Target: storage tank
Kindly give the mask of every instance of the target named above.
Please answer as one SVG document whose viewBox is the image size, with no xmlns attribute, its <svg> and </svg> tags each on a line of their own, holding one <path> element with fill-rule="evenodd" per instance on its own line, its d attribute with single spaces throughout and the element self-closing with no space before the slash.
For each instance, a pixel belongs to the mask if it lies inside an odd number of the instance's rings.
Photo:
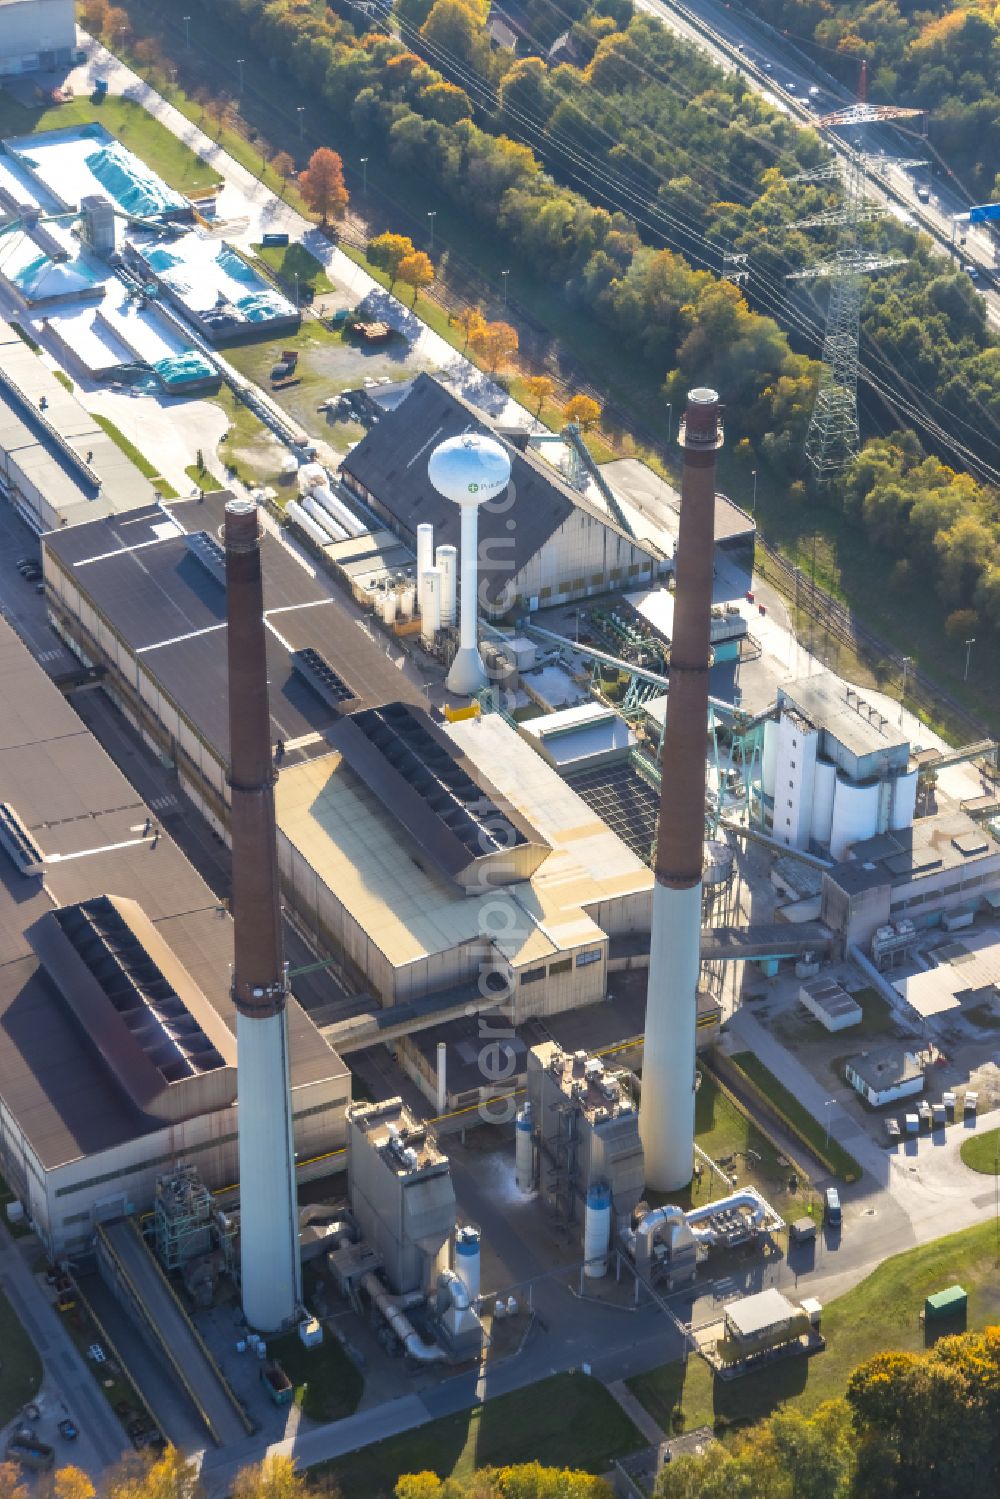
<svg viewBox="0 0 1000 1499">
<path fill-rule="evenodd" d="M 387 590 L 384 596 L 384 606 L 383 619 L 386 624 L 391 627 L 395 622 L 397 613 L 397 593 L 393 590 Z"/>
<path fill-rule="evenodd" d="M 364 528 L 348 508 L 333 492 L 327 483 L 312 490 L 312 496 L 330 515 L 335 524 L 340 527 L 345 535 L 354 537 L 363 533 Z"/>
<path fill-rule="evenodd" d="M 433 547 L 433 526 L 428 523 L 422 523 L 417 526 L 416 534 L 417 552 L 417 578 L 416 587 L 417 611 L 422 617 L 423 609 L 424 586 L 423 582 L 424 574 L 434 566 Z"/>
<path fill-rule="evenodd" d="M 455 1244 L 455 1272 L 465 1287 L 473 1308 L 477 1304 L 480 1294 L 481 1270 L 480 1231 L 470 1225 L 457 1229 Z"/>
<path fill-rule="evenodd" d="M 918 785 L 918 770 L 915 768 L 895 778 L 889 825 L 892 831 L 907 829 L 912 826 L 914 818 Z"/>
<path fill-rule="evenodd" d="M 830 762 L 817 758 L 814 768 L 812 816 L 810 829 L 811 839 L 824 846 L 830 842 L 836 786 L 836 767 Z"/>
<path fill-rule="evenodd" d="M 457 550 L 455 546 L 446 544 L 437 547 L 435 553 L 435 562 L 442 575 L 441 620 L 442 626 L 454 626 L 456 621 L 457 599 Z"/>
<path fill-rule="evenodd" d="M 703 887 L 710 887 L 725 884 L 732 875 L 734 867 L 734 852 L 725 842 L 717 840 L 708 840 L 704 845 Z"/>
<path fill-rule="evenodd" d="M 318 545 L 323 546 L 329 544 L 330 536 L 317 521 L 311 518 L 298 501 L 290 500 L 285 507 L 285 514 L 292 521 L 308 536 Z"/>
<path fill-rule="evenodd" d="M 421 635 L 426 644 L 432 644 L 440 629 L 440 609 L 441 575 L 437 567 L 432 567 L 422 574 L 423 598 L 421 610 Z"/>
<path fill-rule="evenodd" d="M 534 1149 L 532 1135 L 532 1121 L 530 1105 L 525 1105 L 517 1115 L 515 1131 L 515 1175 L 517 1188 L 523 1192 L 529 1192 L 533 1189 L 534 1175 Z"/>
<path fill-rule="evenodd" d="M 415 605 L 416 591 L 415 585 L 411 583 L 406 583 L 400 592 L 398 610 L 401 619 L 412 619 Z"/>
<path fill-rule="evenodd" d="M 327 544 L 335 540 L 341 540 L 344 536 L 342 529 L 338 527 L 329 515 L 316 501 L 311 495 L 304 495 L 300 502 L 302 508 L 324 532 Z"/>
<path fill-rule="evenodd" d="M 593 1183 L 587 1191 L 584 1232 L 584 1274 L 590 1278 L 602 1278 L 607 1272 L 607 1259 L 611 1230 L 611 1189 L 606 1183 Z"/>
<path fill-rule="evenodd" d="M 762 785 L 764 794 L 769 797 L 773 797 L 775 791 L 776 769 L 779 732 L 778 721 L 769 718 L 764 725 L 763 743 L 761 765 Z"/>
<path fill-rule="evenodd" d="M 314 462 L 308 462 L 299 467 L 297 477 L 300 493 L 309 493 L 316 488 L 327 484 L 328 477 L 322 465 Z"/>
<path fill-rule="evenodd" d="M 842 859 L 851 845 L 874 836 L 878 827 L 879 781 L 858 786 L 837 776 L 830 842 L 830 854 L 836 860 Z"/>
</svg>

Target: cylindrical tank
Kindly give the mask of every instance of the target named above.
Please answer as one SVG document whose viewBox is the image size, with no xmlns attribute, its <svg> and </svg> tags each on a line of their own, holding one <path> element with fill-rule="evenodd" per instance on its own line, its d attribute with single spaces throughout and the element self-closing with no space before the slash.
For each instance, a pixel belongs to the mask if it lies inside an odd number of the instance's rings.
<svg viewBox="0 0 1000 1499">
<path fill-rule="evenodd" d="M 529 1192 L 533 1189 L 534 1169 L 534 1150 L 532 1136 L 532 1122 L 530 1105 L 525 1105 L 517 1115 L 515 1131 L 515 1175 L 517 1188 L 524 1192 Z"/>
<path fill-rule="evenodd" d="M 331 538 L 329 533 L 303 509 L 299 501 L 291 500 L 286 504 L 285 511 L 287 517 L 318 545 L 324 546 L 329 544 Z"/>
<path fill-rule="evenodd" d="M 446 544 L 436 547 L 435 562 L 442 575 L 441 606 L 441 626 L 453 626 L 456 621 L 457 599 L 457 550 L 455 546 Z"/>
<path fill-rule="evenodd" d="M 299 467 L 297 477 L 300 492 L 309 493 L 317 487 L 328 484 L 328 477 L 322 465 L 314 462 L 308 462 Z"/>
<path fill-rule="evenodd" d="M 343 530 L 311 495 L 305 495 L 300 502 L 302 508 L 327 535 L 327 541 L 342 540 L 346 534 Z"/>
<path fill-rule="evenodd" d="M 414 584 L 406 583 L 399 593 L 399 616 L 403 619 L 411 619 L 414 611 L 416 592 Z"/>
<path fill-rule="evenodd" d="M 710 887 L 722 885 L 732 876 L 734 865 L 734 852 L 728 845 L 718 840 L 707 840 L 704 847 L 703 886 L 706 890 Z"/>
<path fill-rule="evenodd" d="M 834 803 L 836 790 L 836 767 L 830 762 L 817 758 L 814 769 L 812 818 L 810 831 L 812 840 L 824 846 L 829 843 L 831 835 Z"/>
<path fill-rule="evenodd" d="M 506 1312 L 508 1317 L 513 1317 L 518 1313 L 519 1305 L 515 1296 L 511 1295 L 507 1298 L 506 1305 Z"/>
<path fill-rule="evenodd" d="M 590 1278 L 601 1278 L 607 1273 L 608 1248 L 610 1243 L 612 1203 L 610 1188 L 604 1183 L 593 1183 L 587 1192 L 584 1232 L 584 1274 Z"/>
<path fill-rule="evenodd" d="M 385 624 L 391 627 L 395 623 L 397 612 L 397 595 L 395 591 L 387 590 L 384 596 L 385 601 L 383 617 Z"/>
<path fill-rule="evenodd" d="M 918 785 L 918 770 L 915 768 L 895 778 L 889 825 L 891 830 L 903 830 L 912 826 L 914 818 Z"/>
<path fill-rule="evenodd" d="M 374 612 L 379 621 L 384 620 L 385 616 L 385 607 L 386 595 L 384 589 L 377 588 L 372 591 L 372 599 Z"/>
<path fill-rule="evenodd" d="M 355 537 L 364 533 L 365 528 L 357 519 L 350 510 L 333 492 L 328 484 L 324 483 L 312 490 L 312 498 L 328 512 L 335 524 L 342 528 L 345 535 Z"/>
<path fill-rule="evenodd" d="M 465 1287 L 471 1304 L 475 1306 L 479 1299 L 481 1279 L 480 1231 L 470 1225 L 457 1229 L 455 1243 L 455 1272 Z"/>
<path fill-rule="evenodd" d="M 431 567 L 422 575 L 423 591 L 423 600 L 421 608 L 421 636 L 428 645 L 433 642 L 440 629 L 440 606 L 441 574 L 437 568 Z"/>
<path fill-rule="evenodd" d="M 830 854 L 836 860 L 842 859 L 851 845 L 874 836 L 878 828 L 879 782 L 873 782 L 858 786 L 837 776 L 830 841 Z"/>
<path fill-rule="evenodd" d="M 502 1319 L 506 1313 L 506 1302 L 502 1299 L 497 1299 L 494 1306 L 494 1315 L 496 1319 Z"/>
<path fill-rule="evenodd" d="M 423 605 L 424 589 L 423 578 L 425 573 L 434 566 L 433 547 L 433 526 L 428 523 L 421 523 L 416 529 L 417 555 L 417 607 L 419 615 L 423 616 Z"/>
<path fill-rule="evenodd" d="M 763 791 L 766 796 L 773 797 L 775 790 L 777 755 L 779 732 L 777 720 L 767 719 L 764 725 L 761 770 Z"/>
</svg>

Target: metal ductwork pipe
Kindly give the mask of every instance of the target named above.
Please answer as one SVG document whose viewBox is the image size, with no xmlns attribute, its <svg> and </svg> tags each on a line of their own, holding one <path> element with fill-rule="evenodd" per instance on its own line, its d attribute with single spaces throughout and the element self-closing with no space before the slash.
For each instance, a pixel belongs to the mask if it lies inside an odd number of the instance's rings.
<svg viewBox="0 0 1000 1499">
<path fill-rule="evenodd" d="M 448 1359 L 444 1349 L 435 1344 L 429 1344 L 420 1337 L 403 1311 L 398 1298 L 394 1297 L 379 1281 L 374 1272 L 369 1272 L 362 1278 L 361 1285 L 379 1310 L 410 1356 L 423 1363 L 442 1362 Z"/>
</svg>

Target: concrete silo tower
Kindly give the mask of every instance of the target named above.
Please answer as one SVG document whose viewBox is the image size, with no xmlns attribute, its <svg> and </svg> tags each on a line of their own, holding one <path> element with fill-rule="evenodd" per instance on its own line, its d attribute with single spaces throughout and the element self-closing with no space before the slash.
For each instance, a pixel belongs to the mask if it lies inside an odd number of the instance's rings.
<svg viewBox="0 0 1000 1499">
<path fill-rule="evenodd" d="M 478 506 L 496 498 L 507 487 L 511 472 L 511 461 L 506 449 L 494 439 L 467 433 L 447 440 L 433 450 L 428 463 L 428 475 L 433 486 L 441 495 L 459 505 L 461 513 L 460 612 L 460 647 L 452 663 L 447 679 L 448 690 L 463 695 L 472 695 L 487 685 L 487 676 L 477 643 L 478 551 Z"/>
</svg>

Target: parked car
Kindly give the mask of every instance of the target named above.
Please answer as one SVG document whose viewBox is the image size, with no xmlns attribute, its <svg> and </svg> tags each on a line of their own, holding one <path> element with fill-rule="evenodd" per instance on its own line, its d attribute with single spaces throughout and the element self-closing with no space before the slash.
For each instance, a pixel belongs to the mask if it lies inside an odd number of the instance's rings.
<svg viewBox="0 0 1000 1499">
<path fill-rule="evenodd" d="M 826 1190 L 825 1197 L 825 1217 L 828 1224 L 832 1227 L 837 1228 L 841 1226 L 842 1220 L 842 1209 L 838 1191 L 835 1187 L 831 1187 Z"/>
<path fill-rule="evenodd" d="M 789 1228 L 789 1238 L 791 1243 L 800 1245 L 816 1240 L 816 1223 L 811 1217 L 802 1217 L 791 1224 Z"/>
<path fill-rule="evenodd" d="M 58 1429 L 60 1434 L 65 1440 L 70 1441 L 77 1440 L 80 1431 L 72 1420 L 67 1418 L 62 1420 L 58 1424 Z"/>
<path fill-rule="evenodd" d="M 897 1118 L 893 1117 L 887 1117 L 884 1121 L 886 1132 L 890 1140 L 899 1140 L 901 1133 L 899 1123 Z"/>
</svg>

